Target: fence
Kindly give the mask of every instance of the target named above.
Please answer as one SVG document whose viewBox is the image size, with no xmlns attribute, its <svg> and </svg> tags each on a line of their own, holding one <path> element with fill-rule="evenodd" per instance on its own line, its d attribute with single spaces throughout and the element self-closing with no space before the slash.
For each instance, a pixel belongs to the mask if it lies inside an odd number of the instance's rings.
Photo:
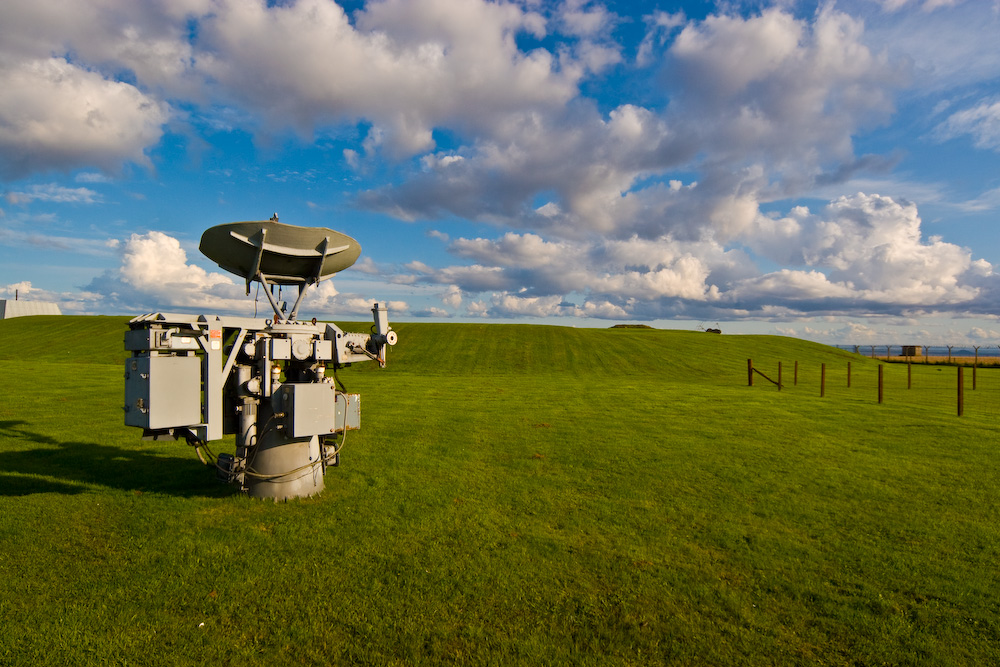
<svg viewBox="0 0 1000 667">
<path fill-rule="evenodd" d="M 883 359 L 887 361 L 933 364 L 948 364 L 959 363 L 988 366 L 1000 366 L 1000 345 L 991 344 L 969 345 L 861 345 L 838 346 L 837 348 L 874 359 Z"/>
<path fill-rule="evenodd" d="M 887 402 L 919 409 L 948 410 L 960 417 L 964 416 L 968 405 L 973 405 L 978 413 L 1000 413 L 1000 367 L 937 366 L 911 363 L 901 364 L 878 364 L 876 369 L 871 363 L 864 362 L 856 369 L 849 360 L 841 364 L 830 364 L 829 373 L 827 362 L 803 368 L 801 387 L 816 391 L 821 398 L 827 397 L 828 388 L 833 388 L 835 396 L 867 399 L 882 404 Z M 789 387 L 783 382 L 781 361 L 777 361 L 777 381 L 755 365 L 753 360 L 747 358 L 748 386 L 753 387 L 755 375 L 761 377 L 776 386 L 779 391 Z M 792 387 L 800 388 L 800 364 L 795 360 Z M 774 368 L 772 360 L 768 368 Z"/>
</svg>

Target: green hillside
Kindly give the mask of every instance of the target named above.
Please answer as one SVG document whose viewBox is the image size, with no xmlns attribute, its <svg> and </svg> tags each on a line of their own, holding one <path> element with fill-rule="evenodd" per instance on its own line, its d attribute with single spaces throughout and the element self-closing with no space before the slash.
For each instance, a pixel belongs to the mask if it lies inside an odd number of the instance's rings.
<svg viewBox="0 0 1000 667">
<path fill-rule="evenodd" d="M 251 500 L 218 483 L 183 442 L 142 442 L 137 430 L 122 426 L 122 338 L 128 318 L 40 317 L 0 321 L 0 374 L 10 386 L 0 411 L 0 664 L 483 664 L 526 665 L 995 664 L 1000 658 L 1000 619 L 994 566 L 1000 556 L 997 447 L 1000 442 L 1000 370 L 979 370 L 976 389 L 965 375 L 965 416 L 957 417 L 955 368 L 884 365 L 885 401 L 877 402 L 878 361 L 790 338 L 636 329 L 582 329 L 524 325 L 402 323 L 386 369 L 359 363 L 338 374 L 349 389 L 363 394 L 362 430 L 349 434 L 340 466 L 327 472 L 327 489 L 318 497 L 280 504 Z M 746 359 L 774 379 L 782 363 L 783 389 L 759 378 L 748 388 Z"/>
<path fill-rule="evenodd" d="M 76 363 L 120 363 L 126 355 L 123 348 L 124 333 L 128 328 L 129 317 L 117 316 L 34 316 L 0 320 L 0 359 L 16 360 L 65 361 Z"/>
<path fill-rule="evenodd" d="M 390 351 L 390 371 L 415 374 L 472 376 L 516 374 L 534 375 L 567 374 L 576 376 L 597 375 L 660 375 L 674 381 L 727 381 L 735 374 L 745 374 L 746 358 L 756 357 L 762 365 L 781 358 L 831 363 L 852 359 L 865 363 L 862 358 L 837 349 L 798 339 L 772 336 L 723 336 L 687 331 L 646 329 L 606 329 L 506 324 L 451 324 L 393 323 L 402 343 Z M 39 316 L 0 320 L 0 359 L 36 359 L 42 361 L 71 361 L 79 363 L 120 363 L 125 356 L 123 338 L 129 317 Z M 346 331 L 367 331 L 371 323 L 340 323 Z M 372 371 L 371 367 L 358 366 L 356 371 Z"/>
</svg>

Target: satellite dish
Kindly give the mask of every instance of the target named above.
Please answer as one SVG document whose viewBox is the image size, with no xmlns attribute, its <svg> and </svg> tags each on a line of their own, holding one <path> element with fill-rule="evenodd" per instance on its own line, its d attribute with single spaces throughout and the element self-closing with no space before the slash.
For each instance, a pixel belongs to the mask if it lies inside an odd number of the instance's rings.
<svg viewBox="0 0 1000 667">
<path fill-rule="evenodd" d="M 248 286 L 252 280 L 281 285 L 309 285 L 328 278 L 354 264 L 361 253 L 361 245 L 349 236 L 327 228 L 295 226 L 279 222 L 276 217 L 270 220 L 226 223 L 209 228 L 202 236 L 199 248 L 203 254 L 217 263 L 220 267 L 245 279 Z"/>
</svg>

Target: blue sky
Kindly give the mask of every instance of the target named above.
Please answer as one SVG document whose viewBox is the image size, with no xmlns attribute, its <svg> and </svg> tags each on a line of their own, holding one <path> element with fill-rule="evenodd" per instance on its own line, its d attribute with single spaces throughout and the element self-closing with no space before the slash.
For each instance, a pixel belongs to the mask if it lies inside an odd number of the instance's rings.
<svg viewBox="0 0 1000 667">
<path fill-rule="evenodd" d="M 392 0 L 336 4 L 330 0 L 40 0 L 0 5 L 0 296 L 57 301 L 66 313 L 217 312 L 253 314 L 240 279 L 221 270 L 196 250 L 202 231 L 218 223 L 279 217 L 284 223 L 335 228 L 361 241 L 361 260 L 311 293 L 301 312 L 323 318 L 365 318 L 373 300 L 385 301 L 394 320 L 539 322 L 587 327 L 634 321 L 678 329 L 720 325 L 726 333 L 780 333 L 840 344 L 1000 344 L 1000 239 L 995 228 L 1000 198 L 1000 3 L 980 0 L 856 0 L 841 2 L 484 2 L 480 0 Z"/>
</svg>

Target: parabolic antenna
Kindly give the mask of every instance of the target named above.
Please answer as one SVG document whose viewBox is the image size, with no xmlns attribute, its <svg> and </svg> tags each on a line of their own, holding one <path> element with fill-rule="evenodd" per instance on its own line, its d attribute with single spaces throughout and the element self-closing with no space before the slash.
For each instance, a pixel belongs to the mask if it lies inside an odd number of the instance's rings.
<svg viewBox="0 0 1000 667">
<path fill-rule="evenodd" d="M 317 283 L 354 264 L 361 252 L 360 244 L 349 236 L 327 228 L 295 226 L 279 222 L 276 217 L 266 221 L 232 222 L 211 227 L 203 233 L 199 247 L 201 252 L 224 269 L 244 278 L 248 285 L 252 280 L 281 285 L 307 285 Z"/>
</svg>

